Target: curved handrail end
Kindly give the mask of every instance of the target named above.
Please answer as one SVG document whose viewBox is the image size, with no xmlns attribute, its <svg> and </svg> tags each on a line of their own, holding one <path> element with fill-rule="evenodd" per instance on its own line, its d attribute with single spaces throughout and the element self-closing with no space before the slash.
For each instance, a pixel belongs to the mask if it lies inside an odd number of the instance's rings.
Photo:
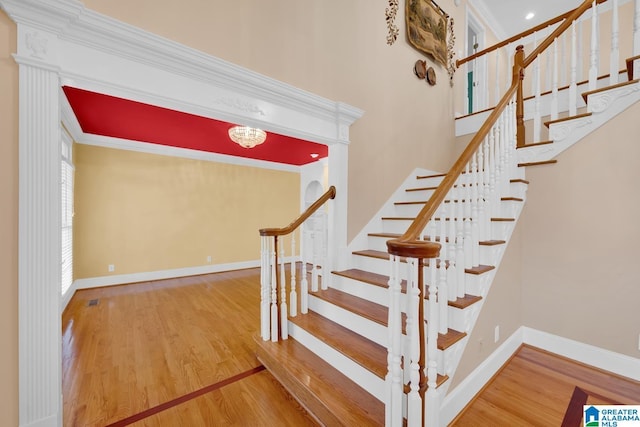
<svg viewBox="0 0 640 427">
<path fill-rule="evenodd" d="M 439 243 L 418 240 L 406 241 L 398 239 L 391 239 L 386 242 L 389 253 L 393 255 L 407 257 L 423 259 L 428 258 L 435 258 L 439 256 L 441 247 Z"/>
</svg>

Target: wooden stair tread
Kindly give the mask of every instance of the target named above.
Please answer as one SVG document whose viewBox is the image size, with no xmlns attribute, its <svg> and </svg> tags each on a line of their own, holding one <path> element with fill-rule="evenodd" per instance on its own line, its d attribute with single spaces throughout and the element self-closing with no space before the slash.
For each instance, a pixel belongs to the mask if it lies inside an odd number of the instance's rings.
<svg viewBox="0 0 640 427">
<path fill-rule="evenodd" d="M 619 83 L 600 88 L 589 91 L 583 92 L 582 95 L 583 100 L 586 102 L 589 95 L 590 95 L 606 91 L 610 89 L 614 89 L 619 87 L 623 87 L 629 85 L 635 84 L 640 80 L 633 80 L 629 79 L 629 81 Z"/>
<path fill-rule="evenodd" d="M 387 372 L 387 349 L 380 345 L 330 320 L 323 316 L 310 310 L 307 314 L 295 316 L 288 320 L 293 323 L 302 328 L 333 348 L 370 371 L 380 378 L 383 379 Z"/>
<path fill-rule="evenodd" d="M 355 251 L 351 253 L 355 255 L 370 257 L 385 260 L 389 260 L 389 253 L 375 250 L 367 249 L 368 250 Z M 465 269 L 466 273 L 477 275 L 482 274 L 495 268 L 494 266 L 482 265 L 474 267 Z M 405 258 L 401 257 L 400 260 L 402 262 L 406 262 Z M 425 266 L 429 266 L 428 259 L 425 262 Z M 440 264 L 438 261 L 438 268 Z"/>
<path fill-rule="evenodd" d="M 438 388 L 439 387 L 449 379 L 448 375 L 442 375 L 438 374 L 437 376 L 436 383 L 436 388 Z M 407 394 L 411 391 L 410 386 L 411 388 L 411 382 L 408 382 L 410 383 L 404 385 L 403 390 L 405 394 Z M 426 382 L 428 382 L 428 378 L 429 377 L 425 378 Z M 426 389 L 428 389 L 428 386 L 426 386 Z"/>
<path fill-rule="evenodd" d="M 388 276 L 383 275 L 358 269 L 350 269 L 342 271 L 333 271 L 332 274 L 338 275 L 344 277 L 356 280 L 373 285 L 381 287 L 388 288 Z"/>
<path fill-rule="evenodd" d="M 415 217 L 383 217 L 380 219 L 385 220 L 389 220 L 393 221 L 400 220 L 408 220 L 412 221 L 415 220 Z"/>
<path fill-rule="evenodd" d="M 415 177 L 418 179 L 422 179 L 437 178 L 446 176 L 446 173 L 443 173 L 439 174 L 428 175 L 420 176 Z"/>
<path fill-rule="evenodd" d="M 305 347 L 292 338 L 274 343 L 270 341 L 263 341 L 260 337 L 256 337 L 258 359 L 272 374 L 302 405 L 306 409 L 325 425 L 348 426 L 384 426 L 385 414 L 384 404 Z"/>
<path fill-rule="evenodd" d="M 512 201 L 523 202 L 524 200 L 524 199 L 516 197 L 503 197 L 502 196 L 501 201 Z"/>
<path fill-rule="evenodd" d="M 529 183 L 529 181 L 528 180 L 520 179 L 512 179 L 511 178 L 510 183 L 522 183 L 528 185 Z"/>
<path fill-rule="evenodd" d="M 394 205 L 410 205 L 425 204 L 429 201 L 427 200 L 423 200 L 425 201 L 412 201 L 398 202 L 394 202 Z"/>
<path fill-rule="evenodd" d="M 450 347 L 468 335 L 464 332 L 457 331 L 449 328 L 447 334 L 438 334 L 438 341 L 437 345 L 439 350 L 444 350 Z"/>
<path fill-rule="evenodd" d="M 388 288 L 388 282 L 389 278 L 388 276 L 357 269 L 350 269 L 338 272 L 337 271 L 331 272 L 334 274 L 360 281 L 377 286 Z M 448 305 L 457 308 L 463 309 L 482 299 L 482 297 L 473 295 L 466 294 L 463 298 L 458 298 L 454 301 L 448 301 Z M 406 280 L 402 280 L 401 284 L 402 292 L 406 294 Z M 428 289 L 425 293 L 425 299 L 428 299 Z"/>
<path fill-rule="evenodd" d="M 519 163 L 517 166 L 520 167 L 536 166 L 543 165 L 553 164 L 557 163 L 557 159 L 553 159 L 551 160 L 536 162 Z"/>
<path fill-rule="evenodd" d="M 405 190 L 406 192 L 421 191 L 428 191 L 435 190 L 439 187 L 436 186 L 434 187 L 428 187 L 410 188 Z"/>
<path fill-rule="evenodd" d="M 523 149 L 538 146 L 546 145 L 554 143 L 553 139 L 548 141 L 544 141 L 533 143 L 526 143 L 526 144 L 521 146 L 517 146 L 516 149 Z"/>
<path fill-rule="evenodd" d="M 332 288 L 324 290 L 320 290 L 311 294 L 315 296 L 360 316 L 368 319 L 386 327 L 388 324 L 388 308 L 386 307 L 363 299 Z M 464 337 L 466 333 L 457 331 L 449 328 L 447 334 L 439 334 L 438 339 L 438 349 L 444 350 L 451 346 Z M 405 334 L 406 322 L 406 316 L 403 312 L 402 317 L 402 330 Z"/>
<path fill-rule="evenodd" d="M 479 242 L 479 245 L 484 246 L 492 246 L 504 244 L 507 242 L 504 240 L 486 240 L 488 241 L 483 241 Z"/>
<path fill-rule="evenodd" d="M 584 113 L 557 119 L 545 122 L 544 121 L 544 125 L 548 128 L 551 124 L 559 123 L 564 121 L 568 121 L 573 119 L 591 116 L 593 114 L 589 112 L 588 113 Z"/>
</svg>

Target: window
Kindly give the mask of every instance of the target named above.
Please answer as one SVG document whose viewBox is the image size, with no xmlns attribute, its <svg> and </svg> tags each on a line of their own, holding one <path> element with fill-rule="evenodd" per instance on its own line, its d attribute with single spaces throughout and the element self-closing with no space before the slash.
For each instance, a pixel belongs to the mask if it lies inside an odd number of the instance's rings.
<svg viewBox="0 0 640 427">
<path fill-rule="evenodd" d="M 72 139 L 63 127 L 62 132 L 61 157 L 61 206 L 62 210 L 61 215 L 61 261 L 62 265 L 61 286 L 61 294 L 64 296 L 70 288 L 73 281 L 73 203 L 74 193 L 73 188 L 74 168 L 72 162 Z"/>
</svg>

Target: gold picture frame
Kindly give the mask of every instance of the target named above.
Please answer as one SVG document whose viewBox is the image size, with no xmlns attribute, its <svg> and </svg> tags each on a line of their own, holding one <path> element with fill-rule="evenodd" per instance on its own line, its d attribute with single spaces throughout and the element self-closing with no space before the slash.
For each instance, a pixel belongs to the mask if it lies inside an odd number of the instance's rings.
<svg viewBox="0 0 640 427">
<path fill-rule="evenodd" d="M 445 67 L 448 67 L 448 52 L 447 41 L 449 16 L 432 0 L 406 0 L 406 9 L 405 14 L 407 37 L 411 45 L 418 50 L 423 53 L 430 56 Z"/>
</svg>

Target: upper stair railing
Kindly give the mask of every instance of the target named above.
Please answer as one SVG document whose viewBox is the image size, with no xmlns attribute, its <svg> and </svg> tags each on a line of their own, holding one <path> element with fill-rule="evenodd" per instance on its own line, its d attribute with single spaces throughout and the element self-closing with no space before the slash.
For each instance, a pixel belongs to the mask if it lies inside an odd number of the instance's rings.
<svg viewBox="0 0 640 427">
<path fill-rule="evenodd" d="M 386 417 L 386 426 L 402 426 L 405 413 L 408 427 L 427 426 L 440 426 L 439 413 L 442 396 L 437 386 L 438 375 L 446 375 L 447 367 L 438 363 L 437 350 L 438 334 L 446 334 L 448 330 L 448 302 L 464 297 L 470 284 L 466 273 L 481 272 L 490 268 L 481 264 L 479 252 L 479 243 L 493 238 L 492 223 L 506 218 L 499 218 L 501 197 L 509 194 L 510 178 L 517 175 L 517 161 L 515 151 L 522 128 L 523 105 L 522 86 L 525 75 L 524 71 L 566 31 L 571 28 L 575 29 L 575 23 L 595 2 L 587 0 L 569 14 L 565 14 L 554 30 L 525 57 L 523 45 L 516 48 L 511 75 L 511 84 L 481 127 L 402 237 L 387 242 L 391 263 L 389 283 L 389 327 Z M 402 339 L 402 317 L 401 302 L 402 284 L 406 280 L 406 340 Z M 409 389 L 405 409 L 403 395 L 406 385 Z"/>
<path fill-rule="evenodd" d="M 509 87 L 506 71 L 512 67 L 511 59 L 516 45 L 523 45 L 527 51 L 538 51 L 535 55 L 528 55 L 532 71 L 523 82 L 523 98 L 528 102 L 523 106 L 524 120 L 533 120 L 531 135 L 527 139 L 533 142 L 540 142 L 546 137 L 542 119 L 558 120 L 560 112 L 568 112 L 568 116 L 575 116 L 585 104 L 577 95 L 579 86 L 584 91 L 594 90 L 601 86 L 616 84 L 623 79 L 620 75 L 626 68 L 625 60 L 640 55 L 640 0 L 592 0 L 590 4 L 592 12 L 583 14 L 578 20 L 568 21 L 575 9 L 458 61 L 457 66 L 476 71 L 473 75 L 476 81 L 471 88 L 472 96 L 464 99 L 464 114 L 477 113 L 494 107 L 494 103 L 503 95 L 503 88 Z M 548 38 L 564 22 L 571 22 L 570 31 L 561 32 L 551 39 L 550 49 L 538 49 L 541 39 Z M 621 40 L 620 34 L 626 35 Z"/>
<path fill-rule="evenodd" d="M 270 340 L 274 342 L 288 338 L 288 316 L 296 317 L 298 306 L 298 287 L 300 291 L 300 310 L 303 314 L 308 312 L 308 293 L 309 289 L 308 276 L 311 272 L 311 291 L 317 291 L 319 286 L 325 287 L 326 279 L 319 284 L 323 266 L 326 265 L 327 251 L 327 213 L 319 209 L 329 200 L 335 198 L 336 188 L 332 186 L 288 226 L 281 228 L 265 228 L 259 230 L 261 237 L 261 336 L 265 341 Z M 287 299 L 287 291 L 285 269 L 285 254 L 283 240 L 288 235 L 291 243 L 289 296 Z M 296 244 L 295 233 L 298 229 L 300 238 L 300 256 L 296 257 Z M 300 283 L 297 282 L 296 263 L 300 259 Z"/>
</svg>

